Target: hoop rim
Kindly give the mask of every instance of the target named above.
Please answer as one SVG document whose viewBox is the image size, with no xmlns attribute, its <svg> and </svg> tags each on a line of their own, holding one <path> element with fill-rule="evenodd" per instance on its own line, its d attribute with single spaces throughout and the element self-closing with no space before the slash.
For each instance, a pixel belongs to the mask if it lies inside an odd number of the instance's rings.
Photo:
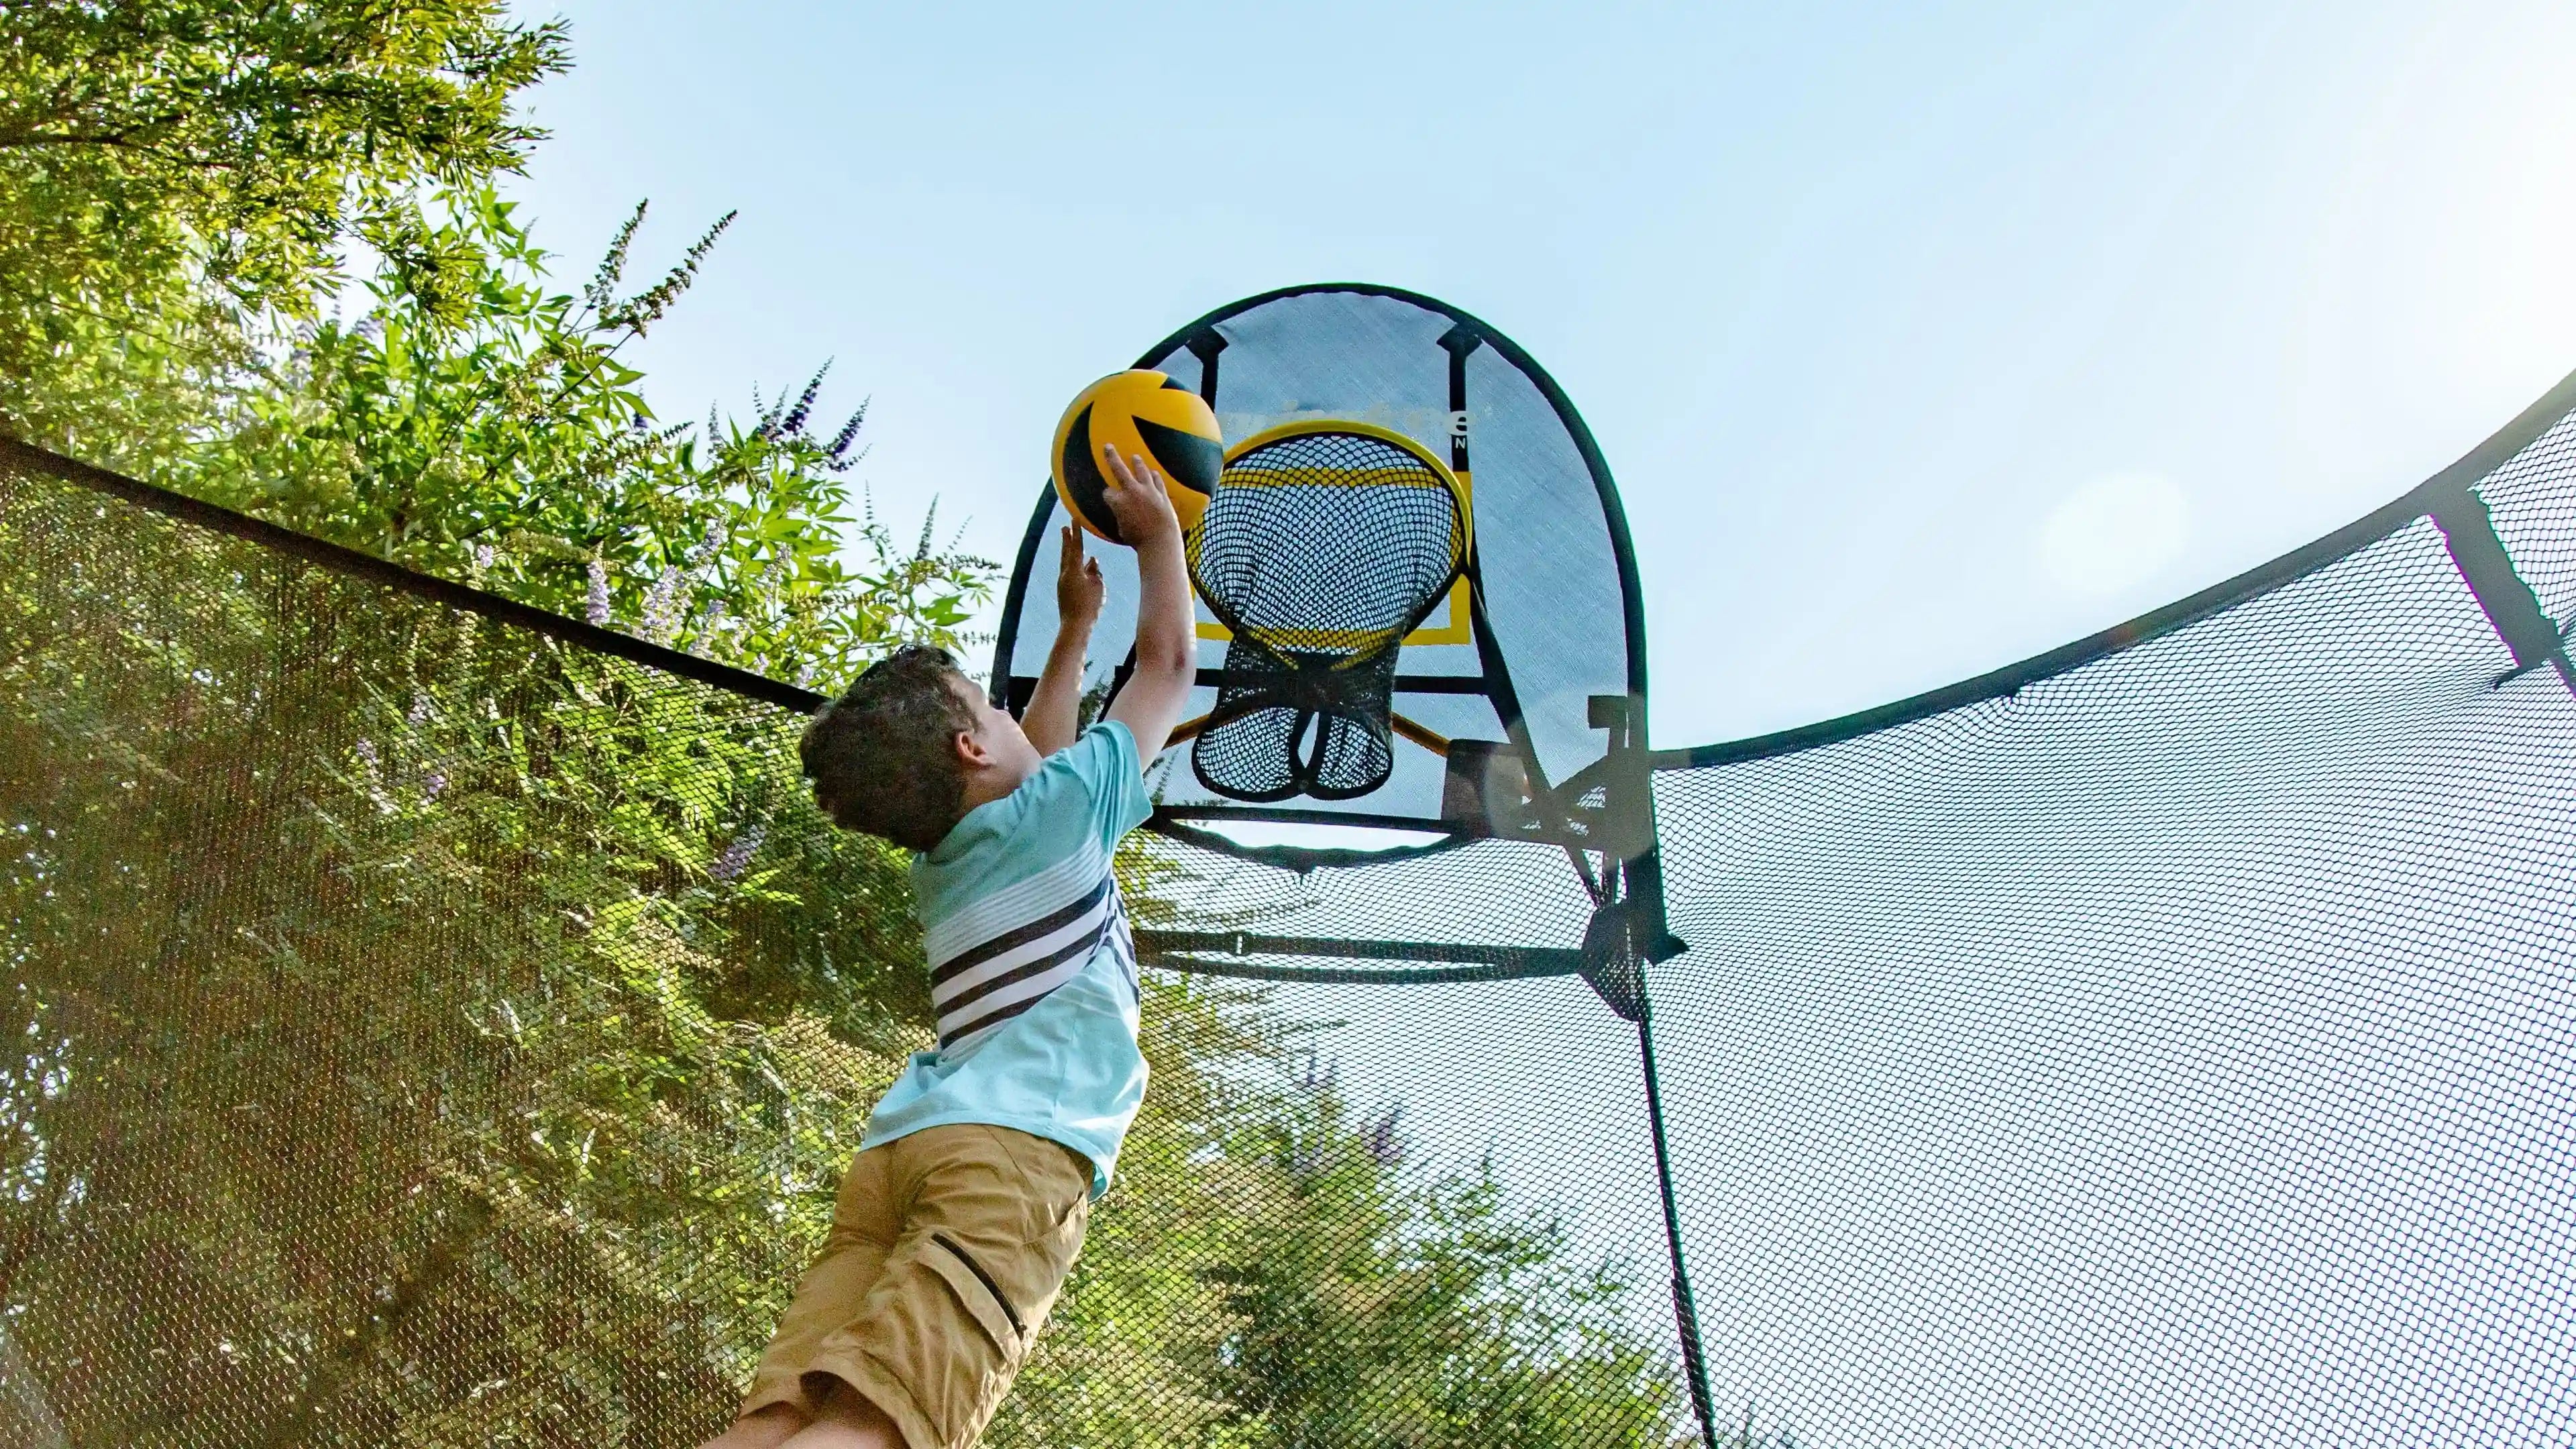
<svg viewBox="0 0 2576 1449">
<path fill-rule="evenodd" d="M 1363 437 L 1394 448 L 1427 467 L 1449 495 L 1457 524 L 1455 553 L 1447 582 L 1415 608 L 1414 615 L 1393 632 L 1391 647 L 1360 651 L 1336 667 L 1336 672 L 1401 647 L 1402 641 L 1459 578 L 1470 575 L 1474 564 L 1472 504 L 1455 471 L 1433 455 L 1426 446 L 1403 432 L 1357 420 L 1317 416 L 1296 419 L 1261 430 L 1228 448 L 1216 487 L 1221 491 L 1227 486 L 1224 480 L 1237 461 L 1259 449 L 1299 437 L 1334 435 Z M 1198 570 L 1205 524 L 1185 537 L 1185 553 L 1192 591 L 1233 635 L 1258 639 L 1263 631 L 1247 630 L 1230 606 L 1202 584 Z"/>
<path fill-rule="evenodd" d="M 1303 297 L 1336 294 L 1387 299 L 1443 316 L 1494 351 L 1536 387 L 1574 443 L 1605 515 L 1620 594 L 1628 694 L 1639 701 L 1648 697 L 1648 667 L 1643 592 L 1626 515 L 1608 463 L 1587 423 L 1557 380 L 1512 338 L 1477 316 L 1443 300 L 1404 287 L 1357 281 L 1325 281 L 1280 286 L 1218 307 L 1176 329 L 1139 356 L 1136 367 L 1155 368 L 1189 346 L 1191 339 L 1235 318 L 1275 303 Z M 1046 512 L 1041 505 L 1023 541 L 1023 558 L 1033 558 L 1045 528 Z M 1005 627 L 1016 621 L 1016 610 L 1006 605 Z M 1007 669 L 1008 649 L 997 649 L 996 658 Z"/>
</svg>

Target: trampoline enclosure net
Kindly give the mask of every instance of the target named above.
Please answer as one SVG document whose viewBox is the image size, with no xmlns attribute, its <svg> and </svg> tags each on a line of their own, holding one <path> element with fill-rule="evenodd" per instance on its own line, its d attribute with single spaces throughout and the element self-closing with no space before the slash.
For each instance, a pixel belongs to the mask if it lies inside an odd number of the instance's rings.
<svg viewBox="0 0 2576 1449">
<path fill-rule="evenodd" d="M 0 813 L 11 1051 L 0 1080 L 0 1435 L 24 1444 L 688 1444 L 718 1428 L 821 1228 L 869 1103 L 929 1031 L 898 861 L 816 820 L 793 774 L 793 713 L 203 530 L 34 472 L 0 474 Z M 2576 703 L 2551 668 L 2518 674 L 2431 522 L 2419 519 L 2237 606 L 2002 696 L 1790 752 L 1663 756 L 1654 783 L 1671 926 L 1690 949 L 1647 973 L 1679 1216 L 1721 1442 L 1776 1444 L 2563 1444 L 2576 1430 L 2576 1008 L 2567 927 L 2576 904 Z M 1674 1344 L 1635 1030 L 1572 975 L 1494 981 L 1396 953 L 1363 985 L 1251 948 L 1223 963 L 1277 982 L 1154 973 L 1144 1015 L 1155 1082 L 1082 1266 L 988 1442 L 1003 1445 L 1668 1445 L 1699 1441 Z M 1122 866 L 1143 927 L 1552 949 L 1579 949 L 1591 903 L 1560 852 L 1498 840 L 1384 864 L 1294 872 L 1143 835 Z M 2576 606 L 2576 434 L 2562 421 L 2480 484 L 2500 538 L 2553 618 Z"/>
</svg>

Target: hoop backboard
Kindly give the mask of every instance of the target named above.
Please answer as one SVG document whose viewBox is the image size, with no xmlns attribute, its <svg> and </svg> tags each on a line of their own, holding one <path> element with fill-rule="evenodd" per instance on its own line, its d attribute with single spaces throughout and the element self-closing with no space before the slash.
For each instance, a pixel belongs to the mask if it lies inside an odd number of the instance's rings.
<svg viewBox="0 0 2576 1449">
<path fill-rule="evenodd" d="M 1644 643 L 1633 559 L 1615 488 L 1589 432 L 1559 388 L 1520 348 L 1482 322 L 1433 299 L 1388 288 L 1337 283 L 1268 293 L 1218 310 L 1172 335 L 1137 361 L 1197 388 L 1215 409 L 1230 444 L 1287 424 L 1330 419 L 1398 433 L 1447 463 L 1471 505 L 1473 543 L 1464 572 L 1405 637 L 1394 668 L 1391 716 L 1396 758 L 1382 785 L 1354 798 L 1250 801 L 1218 794 L 1191 769 L 1186 738 L 1171 746 L 1149 771 L 1163 829 L 1250 820 L 1390 828 L 1452 836 L 1581 840 L 1609 742 L 1591 701 L 1606 694 L 1637 701 L 1627 717 L 1643 719 Z M 1032 691 L 1056 629 L 1050 538 L 1067 517 L 1047 486 L 1016 561 L 999 632 L 993 692 L 1016 711 Z M 1111 583 L 1085 685 L 1116 688 L 1133 628 L 1136 590 L 1132 556 L 1113 549 L 1101 560 Z M 1215 710 L 1231 636 L 1200 599 L 1201 684 L 1188 715 Z"/>
</svg>

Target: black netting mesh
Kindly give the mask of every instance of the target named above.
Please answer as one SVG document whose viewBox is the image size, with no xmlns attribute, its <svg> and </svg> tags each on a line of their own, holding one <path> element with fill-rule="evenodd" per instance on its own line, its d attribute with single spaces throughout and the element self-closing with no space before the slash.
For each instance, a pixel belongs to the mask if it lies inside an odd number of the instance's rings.
<svg viewBox="0 0 2576 1449">
<path fill-rule="evenodd" d="M 1251 638 L 1239 635 L 1228 643 L 1223 667 L 1226 676 L 1208 723 L 1192 742 L 1192 769 L 1199 782 L 1228 799 L 1272 803 L 1303 796 L 1322 801 L 1365 796 L 1387 781 L 1394 764 L 1391 713 L 1398 650 L 1384 649 L 1355 661 L 1329 653 L 1271 649 Z"/>
<path fill-rule="evenodd" d="M 1466 549 L 1465 519 L 1453 488 L 1429 461 L 1395 442 L 1355 431 L 1310 431 L 1250 448 L 1228 463 L 1190 545 L 1191 573 L 1202 595 L 1228 628 L 1283 650 L 1309 650 L 1351 659 L 1388 648 L 1423 615 L 1457 575 Z"/>
<path fill-rule="evenodd" d="M 2576 707 L 2549 670 L 2491 688 L 2506 658 L 2428 522 L 2200 626 L 1989 703 L 1796 756 L 1664 775 L 1659 784 L 1675 930 L 1695 948 L 1657 973 L 1658 1044 L 1690 1263 L 1718 1402 L 1760 1404 L 1811 1442 L 2563 1443 L 2576 1427 L 2576 1075 L 2576 989 L 2567 927 L 2576 916 Z"/>
<path fill-rule="evenodd" d="M 1399 642 L 1442 597 L 1465 563 L 1467 522 L 1454 487 L 1434 465 L 1394 442 L 1359 432 L 1311 430 L 1252 447 L 1228 463 L 1190 546 L 1191 571 L 1200 595 L 1231 633 L 1218 699 L 1192 749 L 1192 770 L 1206 788 L 1233 799 L 1270 803 L 1300 796 L 1333 801 L 1367 795 L 1386 782 L 1394 764 L 1389 715 Z"/>
<path fill-rule="evenodd" d="M 1645 973 L 1677 1213 L 1720 1444 L 2565 1444 L 2576 1421 L 2576 702 L 2552 669 L 2517 674 L 2431 522 L 2418 520 L 2234 607 L 1995 698 L 1789 751 L 1669 756 L 1654 778 L 1671 927 L 1688 949 Z M 688 1444 L 719 1427 L 824 1218 L 868 1105 L 928 1025 L 897 863 L 815 820 L 793 777 L 789 712 L 338 573 L 34 474 L 0 474 L 0 885 L 13 1049 L 0 1067 L 0 1439 L 39 1445 Z M 1141 836 L 1123 864 L 1140 930 L 1188 972 L 1151 973 L 1144 1017 L 1155 1085 L 1080 1270 L 989 1441 L 1014 1446 L 1672 1445 L 1699 1440 L 1677 1342 L 1639 1034 L 1579 977 L 1600 863 L 1512 840 L 1300 871 L 1167 836 Z M 2553 618 L 2576 608 L 2576 429 L 2562 422 L 2480 483 L 2499 536 Z"/>
</svg>

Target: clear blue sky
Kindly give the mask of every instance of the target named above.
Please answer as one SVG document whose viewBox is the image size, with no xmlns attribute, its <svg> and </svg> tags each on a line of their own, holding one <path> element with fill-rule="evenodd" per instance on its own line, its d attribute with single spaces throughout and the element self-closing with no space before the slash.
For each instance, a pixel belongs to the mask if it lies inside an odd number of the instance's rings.
<svg viewBox="0 0 2576 1449">
<path fill-rule="evenodd" d="M 657 408 L 676 419 L 835 362 L 835 401 L 874 397 L 866 478 L 888 516 L 914 520 L 933 491 L 973 548 L 1007 559 L 1042 479 L 1045 436 L 1066 396 L 1187 319 L 1237 296 L 1302 280 L 1371 279 L 1440 295 L 1511 333 L 1564 383 L 1600 438 L 1625 494 L 1649 594 L 1658 743 L 1680 744 L 1798 724 L 1950 681 L 2112 623 L 2322 533 L 2459 455 L 2576 363 L 2576 8 L 2560 3 L 1869 6 L 842 6 L 575 2 L 576 72 L 545 87 L 533 109 L 555 132 L 516 191 L 576 274 L 638 197 L 655 203 L 645 258 L 660 263 L 719 212 L 743 213 L 696 293 L 642 351 Z"/>
</svg>

